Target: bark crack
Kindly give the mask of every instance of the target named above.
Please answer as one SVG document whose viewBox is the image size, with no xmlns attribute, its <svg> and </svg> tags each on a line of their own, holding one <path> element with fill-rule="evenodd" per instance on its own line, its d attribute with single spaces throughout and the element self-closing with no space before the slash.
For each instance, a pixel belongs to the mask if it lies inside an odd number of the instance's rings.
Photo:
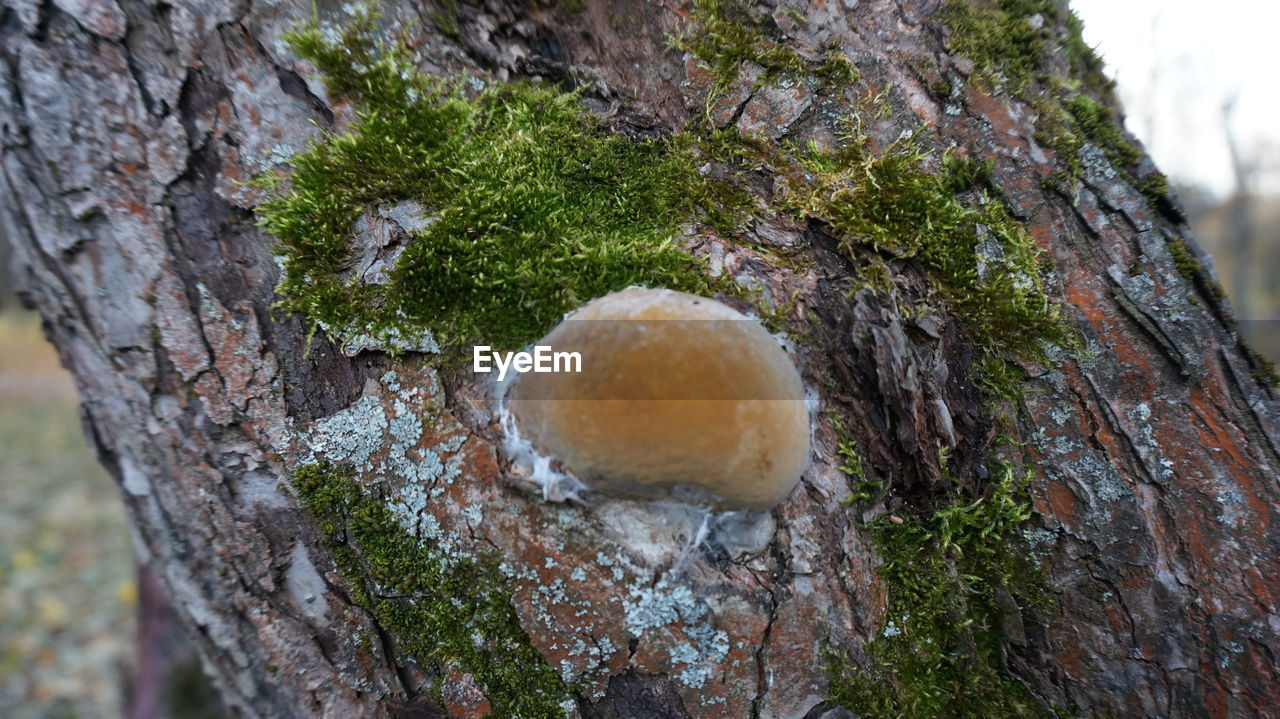
<svg viewBox="0 0 1280 719">
<path fill-rule="evenodd" d="M 1230 386 L 1233 398 L 1255 419 L 1255 428 L 1248 434 L 1261 437 L 1253 443 L 1261 443 L 1271 451 L 1271 461 L 1280 467 L 1280 437 L 1276 433 L 1267 431 L 1267 425 L 1275 422 L 1277 417 L 1276 412 L 1269 412 L 1268 400 L 1264 397 L 1259 397 L 1250 402 L 1245 393 L 1246 389 L 1253 389 L 1257 387 L 1258 382 L 1248 375 L 1242 376 L 1228 355 L 1226 347 L 1220 347 L 1217 354 L 1220 365 L 1224 365 L 1226 370 L 1222 374 L 1231 378 Z M 1269 403 L 1275 405 L 1274 400 Z"/>
<path fill-rule="evenodd" d="M 769 593 L 770 609 L 770 614 L 759 644 L 755 651 L 755 658 L 757 670 L 757 685 L 755 693 L 752 699 L 750 719 L 760 719 L 764 697 L 768 690 L 768 669 L 765 656 L 774 624 L 777 618 L 777 604 L 772 587 L 766 587 Z"/>
<path fill-rule="evenodd" d="M 1124 294 L 1122 289 L 1115 289 L 1112 293 L 1112 297 L 1120 308 L 1153 340 L 1163 353 L 1177 368 L 1184 379 L 1192 379 L 1193 375 L 1187 359 L 1177 347 L 1173 340 L 1161 329 L 1159 318 L 1154 317 L 1139 307 Z"/>
</svg>

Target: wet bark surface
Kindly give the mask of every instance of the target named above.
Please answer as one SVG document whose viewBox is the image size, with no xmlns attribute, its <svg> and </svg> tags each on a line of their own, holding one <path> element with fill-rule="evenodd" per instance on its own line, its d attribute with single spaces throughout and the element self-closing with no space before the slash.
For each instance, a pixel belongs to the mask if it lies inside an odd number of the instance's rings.
<svg viewBox="0 0 1280 719">
<path fill-rule="evenodd" d="M 465 677 L 438 677 L 411 664 L 342 587 L 314 522 L 286 486 L 302 435 L 364 398 L 390 413 L 396 397 L 385 372 L 420 385 L 442 409 L 435 442 L 451 436 L 461 477 L 430 512 L 467 542 L 513 566 L 512 599 L 535 648 L 584 686 L 577 706 L 582 717 L 839 717 L 826 702 L 825 640 L 857 659 L 879 629 L 885 598 L 863 517 L 850 510 L 832 425 L 819 423 L 815 462 L 789 500 L 774 510 L 768 546 L 756 553 L 700 552 L 679 579 L 700 597 L 696 616 L 637 628 L 626 601 L 634 580 L 651 588 L 644 601 L 676 601 L 662 591 L 680 542 L 637 556 L 609 524 L 611 505 L 582 509 L 547 505 L 506 477 L 491 417 L 464 376 L 438 385 L 422 357 L 347 356 L 297 318 L 272 311 L 277 273 L 270 238 L 254 225 L 258 193 L 238 183 L 284 162 L 322 129 L 345 127 L 353 108 L 329 100 L 314 71 L 279 42 L 280 33 L 311 14 L 308 2 L 0 1 L 0 222 L 15 246 L 21 283 L 81 390 L 86 433 L 123 491 L 142 560 L 153 567 L 229 703 L 247 716 L 474 716 L 485 704 Z M 1228 313 L 1206 287 L 1179 275 L 1168 242 L 1189 237 L 1171 203 L 1152 206 L 1125 180 L 1086 158 L 1079 195 L 1045 190 L 1053 150 L 1038 145 L 1031 105 L 967 81 L 974 63 L 948 54 L 936 3 L 825 2 L 767 13 L 804 55 L 838 41 L 862 73 L 861 90 L 830 96 L 768 90 L 727 96 L 724 121 L 802 140 L 830 138 L 829 108 L 888 87 L 893 112 L 870 129 L 884 141 L 926 122 L 929 146 L 962 145 L 994 160 L 993 182 L 1055 264 L 1052 291 L 1089 351 L 1052 367 L 1030 366 L 1029 392 L 1015 422 L 1024 460 L 1035 467 L 1033 536 L 1056 602 L 1049 613 L 1020 612 L 1007 662 L 1035 696 L 1090 716 L 1272 716 L 1278 704 L 1280 432 L 1275 394 L 1255 379 Z M 971 357 L 958 327 L 945 313 L 915 320 L 851 286 L 849 261 L 821 222 L 764 212 L 741 237 L 693 233 L 684 242 L 718 271 L 752 279 L 781 305 L 792 298 L 814 313 L 813 341 L 800 351 L 803 372 L 846 421 L 868 464 L 896 490 L 870 513 L 890 511 L 940 474 L 939 452 L 946 449 L 959 478 L 974 476 L 994 437 L 978 391 L 966 378 Z M 388 17 L 419 22 L 427 72 L 489 77 L 596 78 L 584 101 L 636 136 L 679 128 L 701 109 L 710 78 L 696 62 L 665 45 L 690 11 L 678 4 L 587 1 L 581 11 L 494 1 L 457 7 L 455 35 L 436 29 L 441 7 L 391 2 Z M 699 622 L 728 640 L 707 676 L 691 682 L 677 648 L 708 652 L 693 633 Z M 908 299 L 926 295 L 924 275 L 908 263 L 896 267 L 895 290 Z M 800 248 L 809 258 L 802 272 L 771 264 L 767 249 Z M 594 563 L 602 551 L 625 565 L 625 580 Z M 466 508 L 478 503 L 493 520 L 468 526 Z M 579 640 L 610 649 L 583 656 L 570 649 Z M 560 580 L 569 595 L 551 599 L 541 589 Z"/>
</svg>

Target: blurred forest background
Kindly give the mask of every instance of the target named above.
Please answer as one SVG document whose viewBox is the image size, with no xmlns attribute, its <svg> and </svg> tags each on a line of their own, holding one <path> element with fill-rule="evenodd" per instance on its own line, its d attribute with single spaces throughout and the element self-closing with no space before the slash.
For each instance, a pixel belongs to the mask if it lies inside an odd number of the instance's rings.
<svg viewBox="0 0 1280 719">
<path fill-rule="evenodd" d="M 74 386 L 40 332 L 38 319 L 19 307 L 8 270 L 8 248 L 0 225 L 0 703 L 4 716 L 19 719 L 116 717 L 128 701 L 138 716 L 218 716 L 193 663 L 177 684 L 185 697 L 129 697 L 137 637 L 138 587 L 130 541 L 116 487 L 96 462 L 82 438 Z M 1248 340 L 1269 359 L 1280 360 L 1280 124 L 1280 94 L 1273 93 L 1264 54 L 1270 46 L 1269 32 L 1280 23 L 1280 9 L 1242 0 L 1222 0 L 1210 12 L 1185 0 L 1077 1 L 1072 5 L 1085 22 L 1086 40 L 1100 48 L 1129 116 L 1127 124 L 1170 177 L 1188 213 L 1196 238 L 1210 252 Z M 190 708 L 180 713 L 174 703 L 185 700 Z"/>
<path fill-rule="evenodd" d="M 132 553 L 117 489 L 97 463 L 82 437 L 74 386 L 41 333 L 36 317 L 17 309 L 8 296 L 0 313 L 0 708 L 5 717 L 118 717 L 133 641 L 133 611 L 136 596 Z"/>
<path fill-rule="evenodd" d="M 1280 123 L 1280 94 L 1274 92 L 1274 77 L 1267 54 L 1274 41 L 1274 29 L 1280 22 L 1280 4 L 1245 0 L 1221 0 L 1210 7 L 1191 0 L 1071 0 L 1072 9 L 1083 19 L 1085 40 L 1099 50 L 1127 114 L 1126 127 L 1141 140 L 1159 168 L 1169 176 L 1189 216 L 1194 236 L 1213 258 L 1241 328 L 1251 345 L 1271 361 L 1280 360 Z"/>
</svg>

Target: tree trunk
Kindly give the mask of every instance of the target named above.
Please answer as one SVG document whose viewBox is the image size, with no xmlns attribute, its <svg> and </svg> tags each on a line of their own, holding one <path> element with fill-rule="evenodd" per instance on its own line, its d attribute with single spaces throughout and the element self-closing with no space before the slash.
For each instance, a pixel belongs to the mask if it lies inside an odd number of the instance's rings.
<svg viewBox="0 0 1280 719">
<path fill-rule="evenodd" d="M 1175 201 L 1112 119 L 1107 90 L 1066 9 L 1051 2 L 964 7 L 934 2 L 767 2 L 748 11 L 709 2 L 386 2 L 379 28 L 414 25 L 415 63 L 426 73 L 498 83 L 532 77 L 579 86 L 583 105 L 638 142 L 705 122 L 756 135 L 774 153 L 791 140 L 827 151 L 846 141 L 832 117 L 859 116 L 868 146 L 888 154 L 903 131 L 928 153 L 918 172 L 937 171 L 945 147 L 993 163 L 983 192 L 957 187 L 966 207 L 1000 202 L 1052 262 L 1044 286 L 1081 347 L 1020 355 L 1021 398 L 1001 402 L 977 387 L 975 342 L 961 284 L 938 285 L 928 255 L 857 243 L 827 203 L 806 210 L 779 200 L 797 180 L 768 159 L 730 174 L 755 202 L 745 229 L 723 233 L 694 222 L 677 240 L 717 273 L 758 290 L 753 301 L 806 338 L 797 351 L 803 375 L 818 396 L 813 464 L 789 499 L 753 526 L 768 536 L 754 546 L 692 541 L 697 525 L 661 524 L 636 503 L 600 498 L 583 505 L 547 503 L 512 476 L 481 383 L 425 354 L 354 348 L 276 305 L 280 270 L 260 220 L 264 190 L 240 184 L 356 120 L 359 104 L 345 99 L 280 35 L 312 17 L 310 3 L 117 0 L 0 0 L 0 194 L 25 293 L 80 387 L 86 435 L 123 490 L 141 562 L 154 569 L 229 705 L 248 716 L 541 716 L 547 702 L 583 717 L 800 717 L 983 715 L 959 684 L 983 655 L 1000 683 L 989 688 L 1008 715 L 1280 717 L 1280 483 L 1276 396 L 1201 264 Z M 919 646 L 901 636 L 912 556 L 892 555 L 898 525 L 952 568 L 935 575 L 979 617 L 937 615 L 966 636 L 936 659 L 957 677 L 932 685 L 909 669 Z M 357 493 L 330 505 L 297 472 L 324 459 L 361 462 L 332 448 L 357 441 L 371 467 L 406 447 L 444 467 L 426 488 L 403 476 L 356 475 Z M 1017 529 L 939 539 L 940 507 L 990 507 L 1012 490 L 995 458 L 1031 471 L 1031 518 Z M 395 577 L 395 558 L 436 557 L 453 577 L 503 593 L 494 605 Z M 367 527 L 370 501 L 412 503 L 413 541 L 380 554 Z M 501 618 L 507 611 L 519 627 L 465 626 L 461 641 L 406 630 L 421 617 Z M 1023 557 L 1032 582 L 965 572 L 988 549 L 995 567 Z M 991 265 L 980 221 L 968 282 L 979 292 Z M 398 432 L 406 398 L 424 408 L 407 440 Z M 889 268 L 887 285 L 858 281 L 871 264 Z M 320 20 L 341 25 L 348 15 L 320 2 Z"/>
</svg>

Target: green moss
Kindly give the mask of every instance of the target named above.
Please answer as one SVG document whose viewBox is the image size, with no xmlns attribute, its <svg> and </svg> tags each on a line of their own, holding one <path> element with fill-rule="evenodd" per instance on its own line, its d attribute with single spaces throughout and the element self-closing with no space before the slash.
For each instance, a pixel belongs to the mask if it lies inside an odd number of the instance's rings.
<svg viewBox="0 0 1280 719">
<path fill-rule="evenodd" d="M 973 59 L 980 72 L 980 77 L 994 78 L 1003 77 L 1007 88 L 1016 94 L 1021 94 L 1037 81 L 1045 82 L 1050 79 L 1043 68 L 1047 46 L 1056 39 L 1054 34 L 1061 19 L 1065 33 L 1060 37 L 1068 65 L 1068 79 L 1073 86 L 1086 88 L 1109 102 L 1113 100 L 1114 84 L 1103 72 L 1104 64 L 1093 49 L 1083 39 L 1083 23 L 1074 12 L 1068 11 L 1064 19 L 1053 0 L 949 0 L 941 17 L 952 30 L 947 49 Z M 1038 27 L 1032 21 L 1039 15 Z"/>
<path fill-rule="evenodd" d="M 943 177 L 946 183 L 946 187 L 953 193 L 958 193 L 978 188 L 991 186 L 994 167 L 994 159 L 980 160 L 976 159 L 978 150 L 971 148 L 968 155 L 961 155 L 954 152 L 944 153 L 942 160 Z"/>
<path fill-rule="evenodd" d="M 838 453 L 843 461 L 839 468 L 845 475 L 855 478 L 859 478 L 863 476 L 864 470 L 862 459 L 860 455 L 857 451 L 857 444 L 850 438 L 845 438 L 838 443 Z"/>
<path fill-rule="evenodd" d="M 1252 368 L 1251 372 L 1257 382 L 1275 389 L 1280 390 L 1280 372 L 1275 364 L 1250 347 L 1244 347 L 1245 351 L 1251 361 Z"/>
<path fill-rule="evenodd" d="M 691 25 L 681 33 L 668 39 L 672 47 L 690 53 L 708 64 L 715 79 L 712 95 L 718 95 L 735 79 L 743 62 L 752 61 L 763 67 L 766 73 L 761 82 L 768 82 L 782 74 L 802 75 L 808 71 L 808 63 L 793 50 L 769 36 L 759 22 L 748 14 L 746 7 L 733 0 L 694 0 Z"/>
<path fill-rule="evenodd" d="M 1142 152 L 1124 137 L 1111 109 L 1083 95 L 1076 95 L 1063 104 L 1056 97 L 1037 102 L 1036 138 L 1038 142 L 1052 148 L 1064 165 L 1064 179 L 1072 183 L 1081 177 L 1084 169 L 1080 153 L 1086 143 L 1091 143 L 1102 150 L 1111 165 L 1125 181 L 1133 185 L 1154 202 L 1168 192 L 1167 180 L 1160 173 L 1153 173 L 1139 182 L 1134 177 Z"/>
<path fill-rule="evenodd" d="M 798 325 L 798 299 L 799 291 L 795 291 L 790 298 L 771 307 L 767 306 L 757 309 L 756 315 L 763 326 L 772 334 L 784 334 L 797 346 L 809 345 L 814 339 Z M 771 256 L 762 254 L 762 256 L 768 256 L 771 262 L 776 262 L 779 267 L 787 266 L 788 260 L 775 254 Z"/>
<path fill-rule="evenodd" d="M 1142 177 L 1138 178 L 1138 168 L 1142 155 L 1141 150 L 1124 137 L 1115 114 L 1110 108 L 1083 95 L 1076 95 L 1064 104 L 1054 97 L 1037 101 L 1036 140 L 1043 145 L 1052 148 L 1065 167 L 1059 171 L 1064 184 L 1071 185 L 1083 175 L 1083 163 L 1080 153 L 1086 143 L 1091 143 L 1102 150 L 1110 164 L 1124 181 L 1134 186 L 1148 201 L 1153 208 L 1169 194 L 1170 188 L 1167 178 L 1159 171 L 1152 171 Z"/>
<path fill-rule="evenodd" d="M 460 41 L 461 35 L 459 20 L 459 0 L 441 0 L 439 10 L 428 13 L 427 17 L 445 36 Z"/>
<path fill-rule="evenodd" d="M 1020 544 L 1016 528 L 1032 514 L 1023 492 L 1027 480 L 1015 480 L 1011 467 L 1003 466 L 1003 475 L 975 498 L 947 480 L 934 488 L 929 506 L 894 519 L 882 518 L 870 527 L 889 598 L 884 632 L 865 648 L 870 665 L 853 669 L 836 657 L 830 698 L 866 718 L 955 716 L 991 718 L 1041 715 L 1041 710 L 1003 665 L 1002 611 L 995 596 L 1036 596 L 1025 580 L 1035 576 L 1034 565 Z M 855 243 L 920 261 L 949 311 L 961 318 L 977 354 L 973 372 L 994 399 L 1018 400 L 1026 375 L 1014 361 L 1015 356 L 1043 361 L 1046 343 L 1073 345 L 1074 341 L 1045 290 L 1039 252 L 1022 225 L 1010 217 L 999 197 L 988 192 L 990 165 L 947 154 L 942 158 L 940 171 L 928 169 L 930 157 L 909 140 L 876 154 L 869 151 L 866 139 L 855 134 L 835 154 L 811 153 L 800 162 L 815 178 L 807 211 L 827 220 L 851 252 Z M 863 482 L 855 489 L 853 502 L 875 498 L 880 486 Z M 854 448 L 842 441 L 839 447 L 842 457 Z M 967 193 L 974 201 L 962 203 L 957 193 Z"/>
<path fill-rule="evenodd" d="M 764 74 L 756 81 L 762 85 L 770 84 L 785 76 L 800 78 L 810 77 L 831 87 L 843 87 L 855 83 L 861 75 L 836 41 L 826 48 L 821 62 L 815 66 L 789 47 L 784 40 L 767 31 L 762 23 L 750 15 L 746 6 L 734 0 L 695 0 L 691 13 L 692 22 L 684 31 L 670 38 L 669 43 L 673 48 L 690 53 L 710 66 L 714 81 L 709 96 L 709 102 L 721 94 L 738 75 L 743 62 L 751 61 L 764 68 Z M 784 12 L 797 24 L 803 25 L 803 15 L 788 7 Z"/>
<path fill-rule="evenodd" d="M 610 133 L 582 108 L 576 95 L 530 84 L 493 85 L 473 95 L 415 70 L 403 46 L 382 46 L 373 39 L 373 20 L 362 16 L 336 39 L 313 24 L 285 36 L 296 52 L 316 65 L 334 97 L 353 101 L 359 117 L 344 134 L 328 134 L 294 158 L 291 172 L 257 179 L 272 195 L 259 209 L 264 227 L 278 238 L 285 271 L 278 289 L 284 306 L 338 332 L 413 335 L 429 329 L 446 348 L 477 340 L 497 346 L 517 346 L 539 336 L 567 311 L 592 298 L 631 285 L 663 286 L 703 294 L 711 293 L 703 264 L 672 244 L 680 224 L 720 208 L 724 191 L 698 173 L 686 137 L 641 142 Z M 365 285 L 353 276 L 352 226 L 362 211 L 410 199 L 426 209 L 433 221 L 415 232 L 384 285 Z"/>
<path fill-rule="evenodd" d="M 1029 476 L 1018 481 L 1009 466 L 1001 464 L 1002 474 L 976 496 L 949 479 L 934 487 L 926 507 L 879 520 L 870 527 L 889 599 L 884 632 L 865 648 L 869 665 L 854 668 L 842 657 L 832 656 L 831 699 L 864 717 L 983 717 L 1041 716 L 1041 710 L 1003 664 L 1003 624 L 1009 612 L 997 602 L 997 596 L 1040 602 L 1042 595 L 1035 585 L 1036 569 L 1016 530 L 1032 513 L 1024 492 Z M 826 220 L 850 253 L 859 245 L 923 263 L 933 287 L 950 311 L 961 318 L 977 353 L 973 372 L 994 399 L 1017 400 L 1026 377 L 1014 357 L 1045 361 L 1045 343 L 1076 345 L 1045 289 L 1039 252 L 1023 226 L 1009 215 L 1000 198 L 989 190 L 991 164 L 946 153 L 938 163 L 909 139 L 875 153 L 856 128 L 833 154 L 809 148 L 797 158 L 806 175 L 794 179 L 803 188 L 790 199 L 796 209 Z M 834 417 L 843 471 L 855 478 L 863 475 L 862 460 Z M 854 487 L 851 504 L 872 499 L 882 490 L 878 482 L 863 480 Z"/>
<path fill-rule="evenodd" d="M 1227 299 L 1227 295 L 1224 289 L 1206 273 L 1198 260 L 1183 240 L 1179 238 L 1168 240 L 1167 246 L 1172 257 L 1177 270 L 1191 285 L 1201 287 L 1210 293 L 1214 298 L 1220 302 Z"/>
<path fill-rule="evenodd" d="M 1083 39 L 1081 19 L 1069 10 L 1064 19 L 1053 0 L 1005 0 L 985 1 L 949 0 L 942 18 L 952 29 L 947 48 L 971 58 L 980 70 L 975 77 L 1004 79 L 1006 87 L 1014 94 L 1029 100 L 1037 108 L 1036 141 L 1053 149 L 1064 167 L 1055 173 L 1049 188 L 1066 191 L 1082 176 L 1083 167 L 1079 152 L 1087 141 L 1100 147 L 1125 181 L 1136 186 L 1153 207 L 1168 194 L 1167 180 L 1159 172 L 1137 178 L 1137 165 L 1142 152 L 1124 137 L 1115 114 L 1109 107 L 1114 104 L 1114 82 L 1105 76 L 1101 59 Z M 1066 28 L 1060 41 L 1069 69 L 1065 76 L 1046 67 L 1046 57 L 1060 19 Z M 1036 16 L 1041 17 L 1038 29 L 1029 21 Z"/>
<path fill-rule="evenodd" d="M 1052 0 L 1002 0 L 972 4 L 964 0 L 949 0 L 941 18 L 953 30 L 947 44 L 950 51 L 970 58 L 983 73 L 990 77 L 1002 76 L 1009 88 L 1015 92 L 1020 92 L 1028 87 L 1040 65 L 1051 25 L 1058 14 Z M 1033 26 L 1030 17 L 1040 14 L 1044 21 L 1040 28 Z"/>
<path fill-rule="evenodd" d="M 918 262 L 926 272 L 932 293 L 924 312 L 942 303 L 961 323 L 976 352 L 972 372 L 991 398 L 989 410 L 999 415 L 1000 400 L 1019 401 L 1026 376 L 1016 360 L 1046 361 L 1048 345 L 1075 347 L 1077 342 L 1045 290 L 1045 263 L 1024 226 L 1010 215 L 991 180 L 991 162 L 947 152 L 940 157 L 921 149 L 915 137 L 905 137 L 884 148 L 874 149 L 855 115 L 834 151 L 785 145 L 744 150 L 748 163 L 767 167 L 784 180 L 775 185 L 775 209 L 822 219 L 861 274 L 855 288 L 895 294 L 886 261 L 865 259 L 868 252 L 901 263 Z M 1003 637 L 994 596 L 1037 596 L 1024 580 L 1034 576 L 1034 564 L 1019 543 L 1016 527 L 1031 515 L 1022 480 L 1015 480 L 1008 466 L 993 483 L 944 479 L 894 521 L 885 519 L 872 526 L 873 542 L 881 559 L 890 603 L 885 635 L 868 646 L 869 666 L 851 667 L 843 657 L 833 657 L 832 699 L 866 717 L 1036 716 L 1040 710 L 1002 663 Z M 868 478 L 859 453 L 837 417 L 833 416 L 843 471 L 852 479 L 851 504 L 874 499 L 883 489 L 879 482 Z M 904 318 L 922 310 L 914 306 L 898 308 Z"/>
<path fill-rule="evenodd" d="M 380 497 L 356 484 L 349 471 L 326 464 L 299 467 L 292 482 L 305 508 L 314 516 L 352 599 L 369 612 L 394 639 L 397 651 L 427 669 L 457 667 L 475 676 L 493 706 L 492 718 L 563 718 L 562 700 L 570 699 L 569 690 L 529 641 L 511 604 L 510 593 L 493 560 L 454 557 L 405 531 Z"/>
<path fill-rule="evenodd" d="M 849 293 L 850 298 L 858 291 L 865 289 L 875 293 L 888 294 L 894 291 L 893 274 L 887 264 L 882 260 L 873 258 L 857 267 L 853 278 L 854 284 Z"/>
<path fill-rule="evenodd" d="M 1167 177 L 1162 173 L 1158 171 L 1154 171 L 1138 181 L 1137 188 L 1153 204 L 1157 203 L 1163 198 L 1167 197 L 1171 193 L 1171 188 Z"/>
<path fill-rule="evenodd" d="M 1035 140 L 1042 145 L 1051 148 L 1064 166 L 1056 175 L 1056 179 L 1060 184 L 1071 185 L 1083 175 L 1083 163 L 1080 154 L 1086 140 L 1078 126 L 1056 97 L 1036 102 Z"/>
<path fill-rule="evenodd" d="M 840 43 L 836 42 L 826 48 L 823 61 L 814 71 L 815 75 L 831 85 L 838 87 L 852 85 L 860 79 L 860 73 L 849 58 L 839 47 Z"/>
<path fill-rule="evenodd" d="M 933 287 L 952 314 L 960 317 L 977 352 L 980 378 L 997 397 L 1019 397 L 1022 375 L 1012 363 L 1015 357 L 1042 360 L 1045 343 L 1072 344 L 1073 338 L 1045 290 L 1040 252 L 1023 225 L 1010 216 L 1000 198 L 986 190 L 991 164 L 944 153 L 939 170 L 927 167 L 933 159 L 908 137 L 879 152 L 872 152 L 868 138 L 855 128 L 841 137 L 841 147 L 830 153 L 811 146 L 793 155 L 800 174 L 793 173 L 784 202 L 790 209 L 825 220 L 852 258 L 856 245 L 901 258 L 914 258 L 925 266 Z M 957 193 L 967 191 L 973 195 L 972 203 L 961 202 Z"/>
<path fill-rule="evenodd" d="M 1113 115 L 1112 110 L 1083 95 L 1077 95 L 1067 102 L 1066 107 L 1085 137 L 1103 150 L 1114 167 L 1126 171 L 1137 163 L 1142 153 L 1123 136 Z"/>
<path fill-rule="evenodd" d="M 831 699 L 866 719 L 899 718 L 971 717 L 975 719 L 1040 716 L 1045 714 L 1004 666 L 1002 655 L 1006 627 L 1014 610 L 1007 602 L 1018 596 L 1028 603 L 1044 605 L 1043 592 L 1036 589 L 1039 573 L 1022 542 L 1018 527 L 1032 515 L 1024 490 L 1029 477 L 1018 479 L 1010 466 L 1002 465 L 1002 472 L 983 497 L 943 496 L 931 512 L 905 518 L 887 514 L 869 526 L 883 564 L 877 569 L 889 589 L 884 630 L 864 648 L 871 666 L 863 671 L 849 671 L 842 658 L 834 655 Z"/>
<path fill-rule="evenodd" d="M 1003 406 L 1020 400 L 1026 376 L 1017 360 L 1046 361 L 1049 345 L 1079 345 L 1046 292 L 1044 261 L 1024 226 L 1010 215 L 991 180 L 991 162 L 947 152 L 939 156 L 921 149 L 915 137 L 905 137 L 884 148 L 875 148 L 861 128 L 862 118 L 880 115 L 888 106 L 883 94 L 858 107 L 833 151 L 782 143 L 736 142 L 735 137 L 710 133 L 717 143 L 716 157 L 776 176 L 773 210 L 822 220 L 856 268 L 853 291 L 866 289 L 898 298 L 888 264 L 920 263 L 932 289 L 927 303 L 898 307 L 903 318 L 934 310 L 940 304 L 959 319 L 976 352 L 972 372 L 991 400 L 987 408 L 1000 419 Z M 872 525 L 872 542 L 882 560 L 889 603 L 887 634 L 868 646 L 869 665 L 853 666 L 846 657 L 832 655 L 832 700 L 868 717 L 1035 716 L 1040 710 L 1002 663 L 1002 627 L 995 619 L 1014 621 L 1011 613 L 998 614 L 995 596 L 1039 601 L 1033 565 L 1015 530 L 1032 512 L 1023 492 L 1026 483 L 1002 465 L 1004 473 L 992 482 L 946 478 L 925 489 L 895 516 Z M 851 480 L 851 505 L 876 498 L 884 486 L 872 477 L 838 415 L 831 414 L 842 470 Z"/>
<path fill-rule="evenodd" d="M 1173 258 L 1176 269 L 1187 281 L 1194 284 L 1197 280 L 1197 276 L 1200 272 L 1200 263 L 1193 255 L 1182 239 L 1175 239 L 1168 242 L 1168 248 Z"/>
<path fill-rule="evenodd" d="M 785 6 L 782 10 L 783 15 L 800 27 L 807 27 L 808 23 L 807 18 L 798 10 L 793 7 Z"/>
<path fill-rule="evenodd" d="M 857 443 L 847 432 L 839 414 L 829 409 L 828 416 L 835 430 L 837 441 L 837 451 L 842 463 L 838 469 L 853 482 L 850 497 L 845 500 L 846 505 L 869 500 L 875 497 L 883 487 L 882 482 L 868 477 L 861 455 L 857 450 Z"/>
<path fill-rule="evenodd" d="M 1042 67 L 1052 34 L 1061 16 L 1053 0 L 1002 0 L 973 3 L 966 0 L 950 0 L 943 12 L 943 20 L 953 29 L 947 48 L 971 58 L 981 71 L 978 76 L 1003 77 L 1011 93 L 1029 98 L 1037 110 L 1036 141 L 1053 149 L 1064 167 L 1054 173 L 1050 189 L 1065 190 L 1073 186 L 1084 172 L 1080 152 L 1087 141 L 1101 148 L 1121 177 L 1141 191 L 1153 208 L 1170 193 L 1166 177 L 1156 171 L 1138 178 L 1137 165 L 1143 153 L 1124 137 L 1111 106 L 1114 102 L 1114 82 L 1105 76 L 1102 61 L 1082 38 L 1083 23 L 1069 10 L 1064 20 L 1065 34 L 1061 42 L 1070 70 L 1065 78 Z M 1029 20 L 1038 15 L 1041 19 L 1039 29 Z M 1080 90 L 1084 89 L 1103 101 L 1099 102 Z"/>
</svg>

